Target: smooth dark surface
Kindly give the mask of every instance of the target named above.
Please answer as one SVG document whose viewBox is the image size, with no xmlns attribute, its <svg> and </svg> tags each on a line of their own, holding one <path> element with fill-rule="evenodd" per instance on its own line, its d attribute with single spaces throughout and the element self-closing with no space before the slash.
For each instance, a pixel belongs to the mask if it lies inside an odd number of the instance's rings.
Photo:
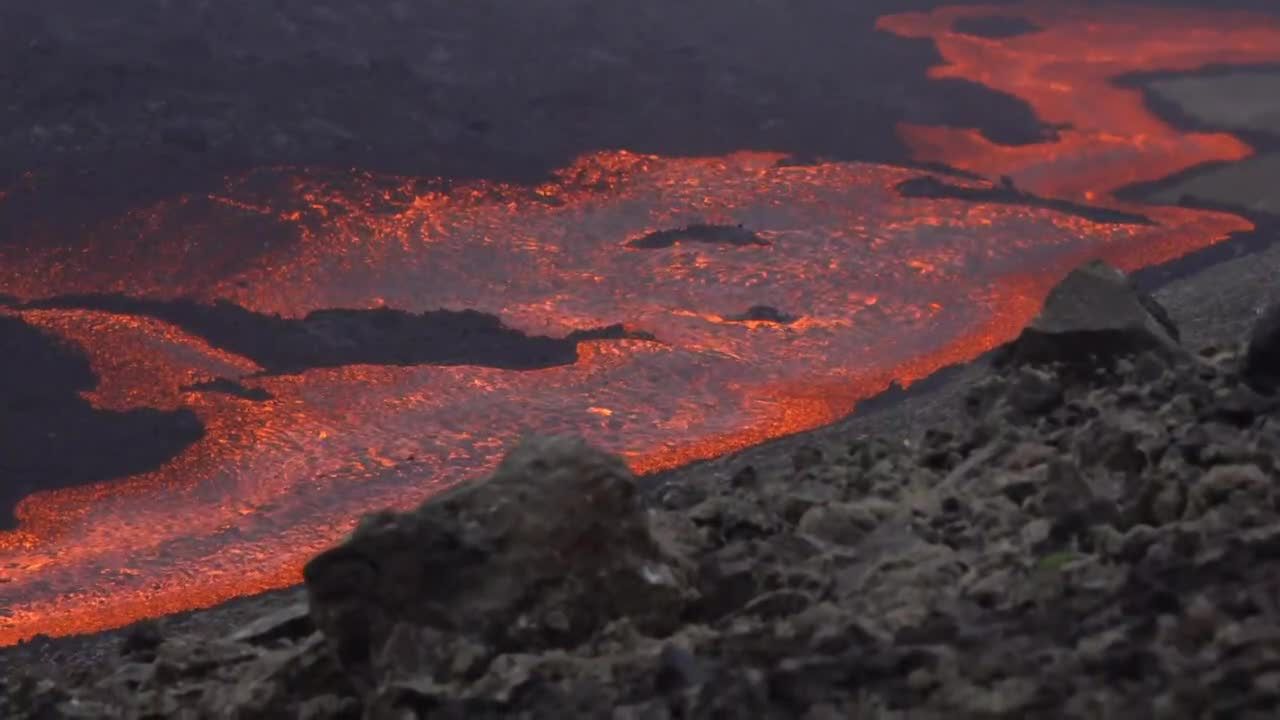
<svg viewBox="0 0 1280 720">
<path fill-rule="evenodd" d="M 118 412 L 96 409 L 79 393 L 93 389 L 98 382 L 82 352 L 14 318 L 0 315 L 0 466 L 0 530 L 15 527 L 14 507 L 17 501 L 35 489 L 52 489 L 92 483 L 153 469 L 202 436 L 203 428 L 195 414 L 186 410 L 173 412 L 145 409 Z"/>
<path fill-rule="evenodd" d="M 474 365 L 514 370 L 527 370 L 573 363 L 577 358 L 577 341 L 592 339 L 617 339 L 629 336 L 620 325 L 577 332 L 562 338 L 531 336 L 503 325 L 498 317 L 480 312 L 439 310 L 416 314 L 390 308 L 366 310 L 336 309 L 314 311 L 301 318 L 286 318 L 254 312 L 226 301 L 204 304 L 186 300 L 164 301 L 146 300 L 117 295 L 65 296 L 31 303 L 24 307 L 89 309 L 161 319 L 203 338 L 214 346 L 253 360 L 269 374 L 294 373 L 313 368 L 360 364 L 406 365 Z"/>
</svg>

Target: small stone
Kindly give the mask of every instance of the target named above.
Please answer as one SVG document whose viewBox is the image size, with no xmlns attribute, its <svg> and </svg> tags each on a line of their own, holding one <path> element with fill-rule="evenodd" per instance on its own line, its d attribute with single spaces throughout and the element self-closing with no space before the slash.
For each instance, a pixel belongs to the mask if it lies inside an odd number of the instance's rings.
<svg viewBox="0 0 1280 720">
<path fill-rule="evenodd" d="M 1038 416 L 1050 412 L 1063 402 L 1063 389 L 1054 376 L 1041 370 L 1025 367 L 1018 370 L 1007 392 L 1007 398 L 1011 407 L 1019 413 L 1026 416 Z"/>
<path fill-rule="evenodd" d="M 797 532 L 832 544 L 849 547 L 856 545 L 878 524 L 879 518 L 870 510 L 858 504 L 848 503 L 831 503 L 815 506 L 806 511 L 797 524 Z"/>
<path fill-rule="evenodd" d="M 192 124 L 174 124 L 162 129 L 161 138 L 163 142 L 189 152 L 200 153 L 207 151 L 210 144 L 206 132 L 201 128 Z"/>
<path fill-rule="evenodd" d="M 665 509 L 674 511 L 685 510 L 706 499 L 706 492 L 701 488 L 686 481 L 671 481 L 664 484 L 656 493 L 659 504 Z"/>
<path fill-rule="evenodd" d="M 122 642 L 120 651 L 123 656 L 129 657 L 154 658 L 156 650 L 165 638 L 157 621 L 147 620 L 136 624 L 129 629 Z"/>
<path fill-rule="evenodd" d="M 744 488 L 755 487 L 759 481 L 758 473 L 753 465 L 745 465 L 734 472 L 730 479 L 730 484 L 736 488 Z"/>
<path fill-rule="evenodd" d="M 458 630 L 517 648 L 561 647 L 580 643 L 609 621 L 625 616 L 651 633 L 670 632 L 692 594 L 676 558 L 668 558 L 652 532 L 632 474 L 622 460 L 570 437 L 530 439 L 510 452 L 490 477 L 438 495 L 409 513 L 383 513 L 363 521 L 350 539 L 312 559 L 303 569 L 313 621 L 335 646 L 342 661 L 356 667 L 365 666 L 398 622 L 446 631 Z M 551 624 L 525 628 L 516 622 L 519 617 L 552 619 Z"/>
</svg>

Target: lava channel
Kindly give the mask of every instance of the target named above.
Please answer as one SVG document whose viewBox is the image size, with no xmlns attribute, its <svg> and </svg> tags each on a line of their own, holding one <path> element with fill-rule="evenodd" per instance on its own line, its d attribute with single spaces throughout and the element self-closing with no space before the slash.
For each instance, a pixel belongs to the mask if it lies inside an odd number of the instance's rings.
<svg viewBox="0 0 1280 720">
<path fill-rule="evenodd" d="M 478 309 L 530 334 L 555 335 L 622 322 L 655 338 L 582 341 L 574 363 L 524 372 L 469 366 L 349 366 L 270 376 L 254 362 L 161 320 L 89 309 L 5 310 L 82 348 L 101 380 L 85 397 L 101 409 L 190 407 L 206 426 L 205 436 L 158 470 L 110 482 L 35 493 L 18 504 L 19 528 L 0 535 L 0 643 L 102 629 L 296 583 L 304 560 L 348 531 L 360 514 L 383 507 L 407 508 L 442 489 L 492 469 L 503 449 L 524 433 L 574 432 L 623 454 L 641 473 L 668 468 L 832 421 L 894 379 L 909 382 L 1010 339 L 1035 311 L 1047 288 L 1071 266 L 1096 256 L 1130 268 L 1166 261 L 1252 227 L 1234 214 L 1122 203 L 1113 192 L 1208 162 L 1238 160 L 1251 150 L 1230 134 L 1180 133 L 1147 112 L 1138 93 L 1109 83 L 1127 73 L 1280 60 L 1280 26 L 1266 18 L 1240 14 L 1140 9 L 1051 9 L 1039 6 L 947 9 L 882 17 L 884 31 L 935 40 L 945 61 L 933 74 L 971 79 L 1026 100 L 1042 120 L 1064 128 L 1044 143 L 1006 148 L 965 129 L 903 126 L 917 157 L 994 177 L 1004 175 L 1037 194 L 1146 215 L 1154 223 L 1106 223 L 1039 207 L 902 196 L 894 189 L 920 171 L 852 162 L 792 166 L 779 154 L 742 152 L 719 158 L 671 158 L 612 151 L 588 155 L 537 187 L 478 182 L 458 187 L 418 179 L 271 169 L 229 181 L 224 193 L 176 198 L 105 225 L 74 247 L 0 249 L 0 288 L 24 298 L 113 291 L 153 299 L 229 300 L 250 310 L 296 317 L 320 308 Z M 997 13 L 1024 15 L 1040 32 L 996 40 L 952 32 L 956 19 Z M 221 376 L 268 393 L 257 400 L 189 388 Z M 666 230 L 723 224 L 742 242 L 714 243 Z M 950 181 L 972 188 L 994 187 L 983 180 Z"/>
</svg>

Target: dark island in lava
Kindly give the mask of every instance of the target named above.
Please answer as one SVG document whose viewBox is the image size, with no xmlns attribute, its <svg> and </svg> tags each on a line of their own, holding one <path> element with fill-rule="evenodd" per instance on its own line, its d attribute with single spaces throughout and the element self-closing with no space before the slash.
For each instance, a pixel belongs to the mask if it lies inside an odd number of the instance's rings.
<svg viewBox="0 0 1280 720">
<path fill-rule="evenodd" d="M 1088 717 L 1142 712 L 1153 703 L 1174 717 L 1280 709 L 1280 697 L 1265 680 L 1280 613 L 1259 601 L 1273 588 L 1280 509 L 1275 453 L 1280 450 L 1280 304 L 1267 311 L 1239 347 L 1186 348 L 1171 314 L 1116 269 L 1097 262 L 1076 270 L 1054 289 L 1036 320 L 1000 354 L 999 364 L 969 384 L 952 422 L 919 430 L 916 442 L 841 434 L 790 443 L 789 464 L 730 462 L 722 472 L 693 472 L 658 483 L 635 479 L 622 460 L 572 437 L 533 438 L 512 449 L 492 476 L 403 512 L 367 516 L 348 540 L 309 561 L 304 595 L 293 594 L 217 637 L 186 633 L 149 621 L 124 633 L 117 660 L 58 680 L 26 679 L 17 671 L 0 680 L 0 709 L 13 718 L 57 716 L 70 708 L 99 717 L 130 717 L 157 707 L 185 708 L 201 716 L 416 717 L 857 717 L 886 711 L 971 717 Z"/>
<path fill-rule="evenodd" d="M 61 0 L 0 7 L 0 431 L 0 714 L 4 718 L 804 718 L 1274 717 L 1280 708 L 1280 566 L 1280 100 L 1280 18 L 1271 0 L 968 3 L 961 0 L 817 0 L 811 3 L 566 2 Z"/>
</svg>

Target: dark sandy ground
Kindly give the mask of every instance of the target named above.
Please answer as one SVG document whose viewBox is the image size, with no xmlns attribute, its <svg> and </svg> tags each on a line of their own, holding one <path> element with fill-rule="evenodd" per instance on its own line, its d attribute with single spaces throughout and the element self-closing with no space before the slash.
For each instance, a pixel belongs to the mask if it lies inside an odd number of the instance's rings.
<svg viewBox="0 0 1280 720">
<path fill-rule="evenodd" d="M 1043 130 L 1022 104 L 969 83 L 925 81 L 923 72 L 936 58 L 927 43 L 908 43 L 872 32 L 871 22 L 879 13 L 940 3 L 879 0 L 864 2 L 649 2 L 619 14 L 588 0 L 523 2 L 206 2 L 49 0 L 37 6 L 0 5 L 0 187 L 26 188 L 0 208 L 0 243 L 27 242 L 26 229 L 58 216 L 53 235 L 73 242 L 75 227 L 159 196 L 208 186 L 236 169 L 279 164 L 350 166 L 412 174 L 523 179 L 539 176 L 585 150 L 614 147 L 673 154 L 711 154 L 746 148 L 781 150 L 807 156 L 900 162 L 905 158 L 892 126 L 899 121 L 976 126 L 1000 142 L 1033 142 Z M 1274 292 L 1280 257 L 1269 215 L 1274 197 L 1255 198 L 1237 185 L 1278 187 L 1280 166 L 1259 159 L 1242 181 L 1237 174 L 1188 176 L 1176 190 L 1152 188 L 1165 201 L 1189 195 L 1214 204 L 1246 206 L 1265 223 L 1259 235 L 1217 249 L 1211 258 L 1144 275 L 1179 323 L 1187 346 L 1236 342 Z M 942 373 L 907 392 L 869 402 L 852 418 L 804 436 L 783 439 L 651 479 L 652 484 L 698 475 L 728 476 L 747 463 L 767 472 L 787 466 L 800 445 L 872 433 L 911 443 L 921 428 L 952 419 L 964 390 L 986 370 L 979 364 Z M 113 656 L 120 631 L 90 637 L 46 640 L 0 651 L 0 668 L 65 670 Z M 166 632 L 213 636 L 299 597 L 293 589 L 165 619 Z M 1228 119 L 1195 112 L 1196 102 L 1229 103 L 1226 98 L 1168 81 L 1152 88 L 1202 122 L 1271 132 L 1275 118 L 1266 112 Z"/>
</svg>

